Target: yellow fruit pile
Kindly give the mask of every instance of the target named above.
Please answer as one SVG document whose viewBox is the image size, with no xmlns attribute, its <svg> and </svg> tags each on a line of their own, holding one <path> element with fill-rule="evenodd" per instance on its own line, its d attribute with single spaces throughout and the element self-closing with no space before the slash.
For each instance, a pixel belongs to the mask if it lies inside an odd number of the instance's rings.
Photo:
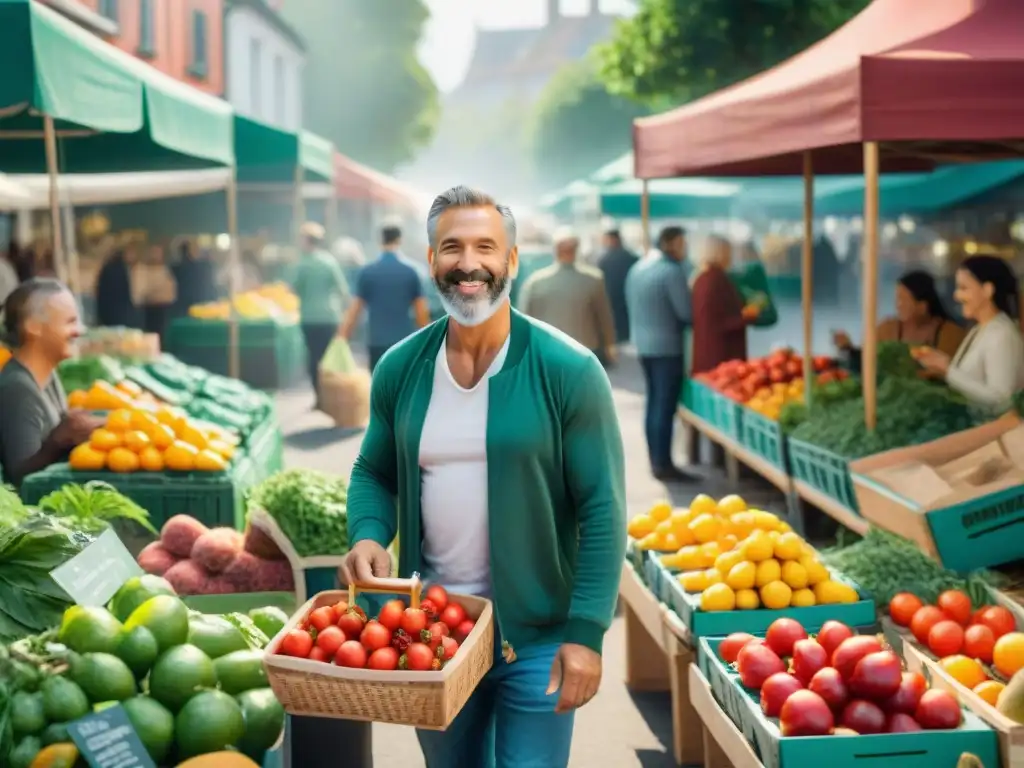
<svg viewBox="0 0 1024 768">
<path fill-rule="evenodd" d="M 746 407 L 773 421 L 778 421 L 782 409 L 787 403 L 803 401 L 805 396 L 805 387 L 803 378 L 798 378 L 788 383 L 776 383 L 758 390 L 753 397 L 745 403 Z"/>
<path fill-rule="evenodd" d="M 193 305 L 189 310 L 189 316 L 199 319 L 224 321 L 230 318 L 232 306 L 240 318 L 253 320 L 277 318 L 297 318 L 299 308 L 299 300 L 284 283 L 273 283 L 258 289 L 237 294 L 232 302 L 222 301 Z"/>
<path fill-rule="evenodd" d="M 122 408 L 109 414 L 103 427 L 94 430 L 89 440 L 72 450 L 69 460 L 70 468 L 80 471 L 110 471 L 119 473 L 175 471 L 184 472 L 216 472 L 226 470 L 235 450 L 236 441 L 231 435 L 208 425 L 200 425 L 174 409 L 161 406 L 153 410 Z"/>
</svg>

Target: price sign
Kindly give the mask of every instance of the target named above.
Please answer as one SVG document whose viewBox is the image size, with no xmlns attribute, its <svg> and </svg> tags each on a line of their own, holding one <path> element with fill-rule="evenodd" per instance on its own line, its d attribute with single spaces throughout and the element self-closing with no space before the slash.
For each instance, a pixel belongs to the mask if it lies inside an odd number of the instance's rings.
<svg viewBox="0 0 1024 768">
<path fill-rule="evenodd" d="M 68 733 L 90 768 L 157 768 L 130 722 L 123 707 L 115 705 L 68 724 Z"/>
<path fill-rule="evenodd" d="M 79 606 L 105 606 L 121 586 L 130 578 L 142 575 L 143 571 L 113 530 L 108 529 L 78 555 L 51 572 L 51 576 Z"/>
</svg>

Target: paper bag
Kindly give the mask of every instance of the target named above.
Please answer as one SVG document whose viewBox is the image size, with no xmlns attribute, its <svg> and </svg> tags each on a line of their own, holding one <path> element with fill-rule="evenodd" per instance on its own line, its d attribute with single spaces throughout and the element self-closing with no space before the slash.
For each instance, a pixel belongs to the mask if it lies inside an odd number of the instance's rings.
<svg viewBox="0 0 1024 768">
<path fill-rule="evenodd" d="M 906 498 L 922 506 L 927 506 L 952 492 L 952 488 L 935 469 L 923 462 L 915 461 L 871 472 L 868 476 Z"/>
</svg>

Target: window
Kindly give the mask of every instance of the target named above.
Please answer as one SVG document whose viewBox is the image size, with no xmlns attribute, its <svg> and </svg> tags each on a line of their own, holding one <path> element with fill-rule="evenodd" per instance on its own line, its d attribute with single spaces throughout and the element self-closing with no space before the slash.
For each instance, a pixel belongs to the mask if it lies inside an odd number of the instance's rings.
<svg viewBox="0 0 1024 768">
<path fill-rule="evenodd" d="M 138 54 L 146 56 L 153 56 L 155 52 L 154 6 L 154 0 L 139 0 L 139 37 Z"/>
<path fill-rule="evenodd" d="M 286 102 L 285 71 L 285 66 L 283 58 L 278 54 L 274 60 L 274 87 L 275 113 L 278 124 L 283 125 L 287 125 Z"/>
<path fill-rule="evenodd" d="M 118 0 L 100 0 L 99 5 L 99 14 L 112 21 L 117 22 L 119 21 L 119 15 Z"/>
<path fill-rule="evenodd" d="M 252 38 L 250 42 L 250 62 L 249 66 L 250 80 L 250 108 L 253 116 L 257 118 L 262 117 L 262 45 L 260 39 Z"/>
<path fill-rule="evenodd" d="M 190 72 L 193 76 L 203 78 L 207 75 L 208 69 L 208 19 L 205 12 L 197 10 L 192 14 L 192 62 L 190 68 Z"/>
</svg>

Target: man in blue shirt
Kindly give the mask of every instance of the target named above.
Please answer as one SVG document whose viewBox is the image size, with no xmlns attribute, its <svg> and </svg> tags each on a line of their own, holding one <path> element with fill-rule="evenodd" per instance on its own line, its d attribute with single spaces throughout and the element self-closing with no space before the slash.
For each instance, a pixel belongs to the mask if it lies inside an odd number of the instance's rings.
<svg viewBox="0 0 1024 768">
<path fill-rule="evenodd" d="M 413 262 L 401 254 L 401 230 L 396 226 L 385 226 L 382 231 L 383 251 L 380 257 L 360 270 L 356 283 L 356 295 L 340 332 L 343 338 L 350 339 L 365 307 L 368 312 L 368 333 L 367 340 L 370 371 L 374 370 L 378 361 L 388 349 L 418 328 L 426 326 L 430 322 L 429 308 L 423 292 L 423 271 Z"/>
<path fill-rule="evenodd" d="M 684 265 L 686 254 L 685 230 L 677 226 L 669 226 L 662 230 L 658 239 L 658 248 L 631 268 L 626 279 L 625 293 L 629 316 L 631 340 L 636 348 L 644 373 L 647 391 L 645 428 L 652 471 L 655 477 L 664 481 L 688 482 L 697 479 L 675 466 L 672 459 L 672 437 L 678 402 L 685 375 L 684 350 L 684 330 L 691 322 L 691 306 L 687 271 Z"/>
</svg>

